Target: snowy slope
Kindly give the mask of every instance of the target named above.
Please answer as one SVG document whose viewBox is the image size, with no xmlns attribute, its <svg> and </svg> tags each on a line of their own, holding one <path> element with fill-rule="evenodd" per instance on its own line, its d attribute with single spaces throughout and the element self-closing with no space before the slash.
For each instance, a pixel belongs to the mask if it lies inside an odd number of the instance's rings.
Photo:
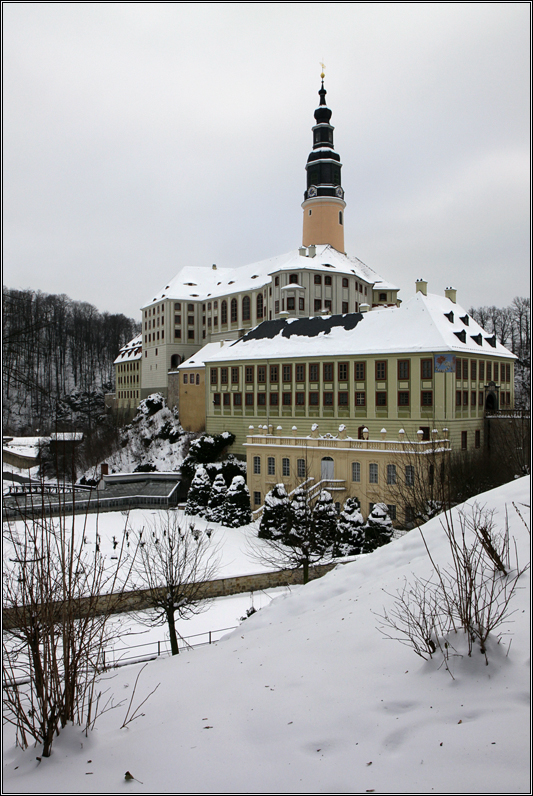
<svg viewBox="0 0 533 796">
<path fill-rule="evenodd" d="M 435 661 L 424 662 L 406 647 L 380 636 L 377 615 L 406 577 L 430 575 L 431 567 L 419 534 L 415 531 L 269 604 L 218 645 L 149 664 L 141 676 L 135 700 L 141 701 L 159 682 L 160 686 L 143 707 L 144 716 L 121 730 L 127 704 L 102 716 L 95 731 L 87 738 L 75 727 L 56 739 L 52 758 L 37 763 L 35 750 L 7 752 L 4 770 L 4 793 L 117 793 L 126 790 L 136 793 L 529 793 L 529 573 L 523 574 L 514 604 L 512 635 L 490 649 L 488 667 L 480 654 L 455 660 L 454 679 Z M 521 565 L 528 560 L 530 537 L 511 502 L 529 519 L 530 481 L 526 477 L 476 498 L 496 511 L 498 523 L 504 522 L 506 506 Z M 438 516 L 423 527 L 435 560 L 442 565 L 450 557 Z M 106 682 L 117 699 L 130 699 L 138 667 L 128 667 Z M 130 771 L 138 781 L 125 782 L 124 772 Z"/>
</svg>

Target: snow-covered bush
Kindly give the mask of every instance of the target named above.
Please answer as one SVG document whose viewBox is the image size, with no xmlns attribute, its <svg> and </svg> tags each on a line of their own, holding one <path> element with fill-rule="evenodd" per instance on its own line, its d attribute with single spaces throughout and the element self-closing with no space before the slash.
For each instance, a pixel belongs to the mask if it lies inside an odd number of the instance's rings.
<svg viewBox="0 0 533 796">
<path fill-rule="evenodd" d="M 192 515 L 196 515 L 205 516 L 211 492 L 211 482 L 208 473 L 203 465 L 198 465 L 188 493 L 186 508 L 186 513 Z"/>
<path fill-rule="evenodd" d="M 240 475 L 234 477 L 226 495 L 226 499 L 223 507 L 224 513 L 224 524 L 230 527 L 238 527 L 249 524 L 252 520 L 250 504 L 250 498 L 249 491 L 244 478 Z"/>
<path fill-rule="evenodd" d="M 281 540 L 286 539 L 290 528 L 290 501 L 284 485 L 280 483 L 267 493 L 265 501 L 258 534 L 259 538 L 268 539 L 276 538 Z"/>
<path fill-rule="evenodd" d="M 224 506 L 227 494 L 227 487 L 223 473 L 218 473 L 215 478 L 211 488 L 208 504 L 205 516 L 210 521 L 220 523 L 224 522 L 225 516 L 225 510 Z"/>
<path fill-rule="evenodd" d="M 313 508 L 313 515 L 314 531 L 317 538 L 321 540 L 323 545 L 327 548 L 333 548 L 336 542 L 337 528 L 337 512 L 331 494 L 326 490 L 322 490 Z"/>
<path fill-rule="evenodd" d="M 184 477 L 188 478 L 192 478 L 197 464 L 201 463 L 203 464 L 215 462 L 224 450 L 227 447 L 233 443 L 235 439 L 235 435 L 226 431 L 221 434 L 205 434 L 191 442 L 187 456 L 181 466 L 181 472 Z"/>
<path fill-rule="evenodd" d="M 338 519 L 337 530 L 337 538 L 335 548 L 335 555 L 342 556 L 356 555 L 362 552 L 362 547 L 364 535 L 362 529 L 364 525 L 364 521 L 360 507 L 360 502 L 357 497 L 349 497 L 345 502 L 341 513 Z"/>
<path fill-rule="evenodd" d="M 364 537 L 363 546 L 363 552 L 368 553 L 391 541 L 393 533 L 393 526 L 388 511 L 387 505 L 383 503 L 376 503 L 367 519 L 367 521 L 363 528 Z"/>
</svg>

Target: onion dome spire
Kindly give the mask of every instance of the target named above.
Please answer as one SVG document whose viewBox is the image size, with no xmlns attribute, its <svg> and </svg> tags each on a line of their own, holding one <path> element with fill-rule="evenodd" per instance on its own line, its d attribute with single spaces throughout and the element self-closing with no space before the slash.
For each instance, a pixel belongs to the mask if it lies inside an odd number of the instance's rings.
<svg viewBox="0 0 533 796">
<path fill-rule="evenodd" d="M 326 91 L 323 78 L 319 90 L 320 102 L 314 113 L 315 123 L 313 127 L 313 150 L 309 155 L 306 166 L 307 176 L 307 189 L 304 195 L 305 200 L 317 196 L 328 196 L 343 198 L 344 194 L 341 184 L 341 167 L 340 156 L 334 151 L 333 136 L 334 127 L 330 123 L 332 112 L 326 103 Z"/>
<path fill-rule="evenodd" d="M 318 92 L 320 98 L 318 106 L 314 112 L 315 124 L 312 129 L 313 133 L 313 147 L 306 162 L 307 185 L 302 206 L 304 211 L 303 226 L 303 247 L 315 244 L 329 244 L 339 251 L 344 252 L 344 193 L 341 182 L 341 165 L 340 156 L 334 151 L 333 134 L 334 128 L 330 123 L 332 112 L 326 103 L 326 90 L 324 86 L 324 71 L 321 73 L 321 86 Z"/>
</svg>

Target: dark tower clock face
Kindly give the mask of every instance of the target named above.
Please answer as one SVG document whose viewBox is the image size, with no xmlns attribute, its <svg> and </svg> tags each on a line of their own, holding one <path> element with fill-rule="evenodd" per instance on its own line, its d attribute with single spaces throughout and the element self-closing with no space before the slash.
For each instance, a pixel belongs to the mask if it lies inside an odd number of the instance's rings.
<svg viewBox="0 0 533 796">
<path fill-rule="evenodd" d="M 341 187 L 337 187 L 335 191 L 335 193 L 338 198 L 342 198 L 343 192 Z"/>
<path fill-rule="evenodd" d="M 308 190 L 308 196 L 311 197 L 315 197 L 317 194 L 317 188 L 314 186 L 310 186 L 310 187 Z"/>
</svg>

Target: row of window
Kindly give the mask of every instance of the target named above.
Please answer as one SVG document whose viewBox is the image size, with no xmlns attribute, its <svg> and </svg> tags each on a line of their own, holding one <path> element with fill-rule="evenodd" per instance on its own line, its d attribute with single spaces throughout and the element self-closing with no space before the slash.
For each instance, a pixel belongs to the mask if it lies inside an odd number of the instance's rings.
<svg viewBox="0 0 533 796">
<path fill-rule="evenodd" d="M 117 398 L 120 399 L 125 400 L 123 399 L 139 398 L 139 391 L 137 390 L 121 390 L 117 392 Z"/>
<path fill-rule="evenodd" d="M 200 385 L 200 373 L 195 374 L 193 373 L 189 374 L 185 373 L 183 375 L 183 384 L 187 384 L 189 383 L 193 385 L 193 384 Z"/>
<path fill-rule="evenodd" d="M 296 466 L 296 476 L 299 478 L 306 478 L 306 464 L 305 459 L 297 459 Z M 269 456 L 267 459 L 267 475 L 272 476 L 276 476 L 276 461 L 274 457 Z M 290 477 L 291 473 L 290 462 L 290 458 L 282 458 L 282 462 L 281 475 L 284 477 Z M 261 474 L 261 456 L 253 456 L 253 473 L 256 475 Z"/>
<path fill-rule="evenodd" d="M 397 464 L 386 464 L 386 485 L 396 485 L 400 476 Z M 379 484 L 379 465 L 373 462 L 368 464 L 368 483 L 373 484 Z M 403 470 L 404 483 L 408 486 L 415 486 L 415 467 L 411 465 L 406 465 Z M 351 469 L 352 482 L 361 483 L 361 462 L 352 462 Z M 296 478 L 305 478 L 307 474 L 306 463 L 305 459 L 296 459 Z M 281 461 L 281 476 L 290 478 L 291 472 L 291 464 L 289 458 L 284 457 Z M 266 473 L 269 476 L 276 476 L 276 459 L 272 456 L 267 456 Z M 253 475 L 260 475 L 262 470 L 261 456 L 253 456 Z M 428 472 L 428 481 L 431 486 L 434 479 L 434 465 L 429 465 Z M 462 448 L 466 450 L 468 439 L 468 432 L 464 431 L 462 435 Z M 475 433 L 475 447 L 480 448 L 480 432 L 478 429 Z"/>
<path fill-rule="evenodd" d="M 164 322 L 164 304 L 158 304 L 158 305 L 151 307 L 144 311 L 144 317 L 145 321 L 157 315 L 161 315 L 161 326 Z M 182 308 L 182 302 L 174 302 L 174 312 L 180 312 Z M 187 312 L 194 312 L 195 305 L 192 302 L 187 305 Z M 157 318 L 157 325 L 159 326 L 159 318 Z M 154 319 L 153 324 L 155 328 L 156 322 Z M 146 324 L 145 327 L 146 330 Z"/>
<path fill-rule="evenodd" d="M 117 384 L 119 385 L 130 384 L 139 382 L 139 374 L 130 374 L 132 375 L 118 376 L 117 379 Z"/>
<path fill-rule="evenodd" d="M 297 364 L 245 366 L 244 375 L 245 384 L 266 383 L 267 375 L 270 383 L 288 383 L 293 381 L 293 375 L 296 382 L 318 382 L 321 373 L 323 382 L 333 382 L 335 374 L 339 382 L 349 381 L 350 363 L 346 362 L 336 363 L 323 363 Z M 239 384 L 239 367 L 234 367 L 210 368 L 210 385 L 217 385 L 220 377 L 220 384 L 228 384 L 228 372 L 231 370 L 231 384 Z M 399 360 L 397 364 L 398 380 L 410 380 L 410 360 Z M 367 362 L 354 362 L 353 377 L 355 381 L 366 381 Z M 375 361 L 375 377 L 377 381 L 383 381 L 387 379 L 387 361 Z M 428 380 L 432 378 L 433 368 L 433 363 L 431 359 L 423 359 L 421 363 L 421 379 Z"/>
<path fill-rule="evenodd" d="M 157 331 L 158 332 L 149 333 L 148 335 L 144 334 L 144 342 L 147 343 L 155 342 L 160 340 L 164 340 L 165 335 L 164 328 L 161 332 Z M 192 335 L 189 331 L 189 337 L 194 337 L 194 331 L 192 331 Z M 181 332 L 180 335 L 181 338 Z M 156 336 L 157 333 L 157 338 Z"/>
<path fill-rule="evenodd" d="M 468 407 L 469 405 L 472 407 L 477 407 L 475 405 L 484 406 L 485 397 L 483 392 L 469 391 L 456 390 L 456 407 Z M 502 390 L 499 394 L 500 401 L 500 405 L 510 406 L 511 400 L 511 393 L 508 391 L 504 392 Z"/>
<path fill-rule="evenodd" d="M 139 366 L 140 360 L 134 360 L 136 361 L 117 364 L 116 368 L 118 373 L 130 372 L 133 370 L 138 370 Z"/>
<path fill-rule="evenodd" d="M 304 391 L 295 393 L 284 391 L 280 392 L 270 392 L 268 402 L 270 406 L 293 406 L 306 406 L 306 395 Z M 308 393 L 308 403 L 309 407 L 320 405 L 320 395 L 322 395 L 322 407 L 333 407 L 335 403 L 335 393 L 331 391 L 320 392 L 313 391 Z M 267 393 L 245 393 L 245 406 L 254 406 L 256 400 L 258 406 L 267 406 Z M 242 395 L 239 391 L 234 393 L 222 393 L 224 406 L 229 406 L 231 402 L 230 396 L 233 395 L 235 406 L 242 406 Z M 420 395 L 421 407 L 433 407 L 433 391 L 421 391 Z M 398 407 L 410 407 L 410 392 L 401 391 L 397 393 Z M 349 407 L 349 391 L 337 391 L 337 406 L 342 407 Z M 387 407 L 387 391 L 380 391 L 375 393 L 375 407 Z M 367 392 L 356 392 L 354 396 L 355 407 L 367 407 Z M 221 402 L 221 393 L 213 393 L 213 402 L 215 406 L 219 406 Z"/>
<path fill-rule="evenodd" d="M 504 363 L 456 358 L 456 378 L 462 380 L 469 380 L 490 381 L 498 382 L 498 381 L 510 383 L 511 379 L 511 367 L 509 363 Z"/>
</svg>

